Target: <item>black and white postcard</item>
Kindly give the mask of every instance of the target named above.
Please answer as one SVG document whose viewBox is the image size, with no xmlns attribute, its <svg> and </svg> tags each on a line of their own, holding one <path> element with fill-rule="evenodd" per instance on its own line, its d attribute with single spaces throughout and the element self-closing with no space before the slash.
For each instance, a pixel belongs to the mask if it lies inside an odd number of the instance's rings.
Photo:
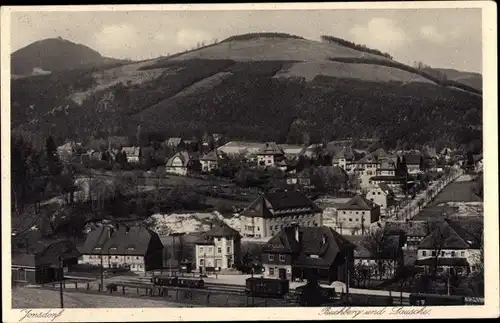
<svg viewBox="0 0 500 323">
<path fill-rule="evenodd" d="M 1 7 L 2 175 L 2 306 L 5 322 L 199 321 L 315 319 L 478 318 L 499 316 L 499 290 L 496 3 L 487 1 L 433 2 L 405 2 L 149 5 L 43 6 Z"/>
</svg>

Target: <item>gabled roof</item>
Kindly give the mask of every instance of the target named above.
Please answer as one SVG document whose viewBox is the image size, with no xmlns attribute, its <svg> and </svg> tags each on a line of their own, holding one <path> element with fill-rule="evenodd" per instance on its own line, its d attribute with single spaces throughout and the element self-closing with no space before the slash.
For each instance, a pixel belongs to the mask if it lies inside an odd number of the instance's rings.
<svg viewBox="0 0 500 323">
<path fill-rule="evenodd" d="M 173 162 L 176 158 L 180 158 L 182 162 L 182 167 L 187 167 L 191 158 L 188 152 L 186 151 L 180 151 L 175 154 L 170 158 L 167 160 L 166 167 L 175 167 L 173 166 Z"/>
<path fill-rule="evenodd" d="M 265 145 L 266 144 L 255 142 L 254 142 L 231 141 L 217 148 L 217 150 L 222 152 L 226 154 L 238 154 L 242 153 L 247 154 L 247 153 L 252 154 L 258 153 Z"/>
<path fill-rule="evenodd" d="M 241 238 L 240 233 L 236 230 L 224 223 L 215 226 L 208 231 L 203 233 L 196 239 L 195 243 L 198 244 L 209 244 L 209 245 L 213 244 L 214 238 L 219 237 L 223 237 L 227 238 L 229 237 L 236 238 Z"/>
<path fill-rule="evenodd" d="M 265 143 L 263 147 L 258 153 L 260 155 L 284 155 L 284 153 L 282 149 L 274 142 L 267 142 L 269 143 Z"/>
<path fill-rule="evenodd" d="M 345 248 L 354 248 L 354 245 L 344 238 L 330 227 L 298 227 L 291 226 L 283 229 L 270 239 L 263 247 L 263 251 L 270 253 L 288 252 L 298 254 L 294 261 L 293 266 L 298 267 L 330 268 L 336 259 L 338 254 Z M 296 228 L 297 228 L 299 239 L 296 239 Z"/>
<path fill-rule="evenodd" d="M 355 163 L 362 163 L 360 164 L 367 163 L 371 163 L 380 162 L 383 160 L 389 160 L 391 157 L 384 149 L 380 148 L 366 155 Z"/>
<path fill-rule="evenodd" d="M 421 154 L 417 154 L 413 153 L 414 154 L 408 154 L 404 155 L 405 160 L 407 165 L 420 165 L 422 156 Z"/>
<path fill-rule="evenodd" d="M 351 199 L 347 202 L 339 206 L 338 210 L 367 210 L 369 211 L 378 207 L 376 204 L 371 201 L 360 195 L 357 195 Z"/>
<path fill-rule="evenodd" d="M 155 236 L 159 239 L 156 233 L 144 227 L 138 226 L 127 227 L 125 226 L 119 226 L 111 235 L 111 237 L 105 241 L 102 251 L 104 254 L 129 255 L 146 255 L 151 239 Z"/>
<path fill-rule="evenodd" d="M 419 245 L 418 249 L 435 249 L 438 247 L 441 249 L 468 249 L 472 246 L 466 242 L 447 222 L 442 222 L 440 223 L 436 223 L 436 226 L 430 233 Z"/>
<path fill-rule="evenodd" d="M 384 193 L 388 194 L 392 194 L 394 193 L 392 189 L 385 183 L 379 183 L 378 186 Z"/>
<path fill-rule="evenodd" d="M 279 191 L 269 192 L 260 196 L 245 209 L 242 213 L 243 216 L 273 217 L 278 216 L 282 216 L 294 214 L 314 213 L 322 212 L 322 209 L 318 206 L 304 194 L 299 191 L 289 190 L 287 191 Z"/>
<path fill-rule="evenodd" d="M 82 254 L 100 254 L 100 251 L 95 252 L 95 248 L 98 247 L 102 248 L 111 235 L 112 229 L 108 226 L 101 226 L 98 227 L 87 235 L 84 245 L 81 247 L 79 249 Z"/>
<path fill-rule="evenodd" d="M 219 157 L 216 150 L 215 149 L 202 156 L 203 157 L 199 160 L 208 161 L 218 161 Z"/>
<path fill-rule="evenodd" d="M 456 220 L 444 219 L 447 223 L 463 240 L 469 244 L 471 248 L 480 248 L 482 242 L 484 230 L 484 223 L 482 220 L 472 219 Z"/>
<path fill-rule="evenodd" d="M 278 145 L 285 154 L 286 155 L 293 156 L 297 156 L 301 154 L 305 148 L 304 146 L 299 145 L 283 144 Z"/>
</svg>

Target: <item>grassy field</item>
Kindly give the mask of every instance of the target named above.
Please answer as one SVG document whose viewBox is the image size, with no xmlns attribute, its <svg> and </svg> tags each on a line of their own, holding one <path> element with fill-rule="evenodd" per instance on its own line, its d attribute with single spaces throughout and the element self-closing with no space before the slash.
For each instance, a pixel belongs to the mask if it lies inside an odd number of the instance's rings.
<svg viewBox="0 0 500 323">
<path fill-rule="evenodd" d="M 70 292 L 64 291 L 64 308 L 129 308 L 152 307 L 187 307 L 185 304 L 175 303 L 157 299 L 148 299 L 144 297 L 129 297 L 105 295 L 88 294 L 77 292 Z M 56 308 L 60 307 L 59 291 L 55 290 L 29 288 L 23 288 L 21 287 L 12 289 L 12 308 Z"/>
<path fill-rule="evenodd" d="M 452 183 L 451 183 L 440 192 L 433 201 L 416 216 L 412 219 L 417 220 L 424 220 L 437 219 L 445 216 L 445 214 L 448 216 L 455 214 L 459 211 L 459 206 L 454 206 L 444 205 L 448 202 L 481 202 L 481 199 L 476 195 L 474 193 L 472 189 L 475 184 L 473 181 L 457 181 Z"/>
</svg>

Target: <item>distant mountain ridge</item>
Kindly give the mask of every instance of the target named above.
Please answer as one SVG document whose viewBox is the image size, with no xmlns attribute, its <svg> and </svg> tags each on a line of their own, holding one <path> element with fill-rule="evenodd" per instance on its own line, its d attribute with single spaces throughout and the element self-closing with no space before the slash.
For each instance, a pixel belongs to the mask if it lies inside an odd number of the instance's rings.
<svg viewBox="0 0 500 323">
<path fill-rule="evenodd" d="M 464 144 L 482 138 L 482 91 L 457 80 L 478 76 L 471 73 L 439 75 L 438 69 L 425 70 L 406 65 L 391 59 L 389 54 L 357 44 L 330 37 L 330 42 L 315 41 L 281 33 L 259 33 L 234 36 L 217 43 L 165 57 L 111 67 L 74 70 L 34 76 L 12 81 L 12 128 L 40 138 L 50 132 L 63 139 L 77 135 L 81 141 L 90 136 L 129 135 L 135 134 L 139 123 L 143 133 L 161 133 L 164 137 L 175 136 L 192 137 L 204 132 L 218 132 L 236 140 L 251 140 L 295 143 L 306 134 L 315 142 L 360 137 L 379 138 L 392 147 L 403 147 L 417 143 L 443 145 Z M 291 126 L 297 120 L 302 120 L 305 125 L 298 130 Z"/>
<path fill-rule="evenodd" d="M 108 65 L 127 63 L 132 61 L 109 58 L 101 55 L 101 54 L 85 45 L 77 44 L 59 37 L 60 38 L 49 38 L 34 42 L 12 53 L 11 58 L 11 74 L 19 76 L 23 76 L 32 75 L 34 71 L 39 70 L 54 72 L 84 68 L 97 67 Z"/>
</svg>

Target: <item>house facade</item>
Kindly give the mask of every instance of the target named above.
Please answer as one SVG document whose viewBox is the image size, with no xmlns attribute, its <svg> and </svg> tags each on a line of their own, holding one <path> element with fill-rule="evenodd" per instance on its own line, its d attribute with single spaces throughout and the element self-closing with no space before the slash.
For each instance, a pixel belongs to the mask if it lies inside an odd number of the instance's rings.
<svg viewBox="0 0 500 323">
<path fill-rule="evenodd" d="M 289 191 L 279 191 L 267 193 L 260 196 L 245 209 L 241 214 L 241 233 L 245 236 L 264 238 L 272 237 L 283 228 L 295 223 L 307 227 L 322 226 L 322 209 L 305 195 L 299 191 L 287 190 Z"/>
<path fill-rule="evenodd" d="M 176 152 L 172 157 L 167 160 L 165 171 L 169 174 L 173 174 L 185 176 L 189 175 L 190 171 L 190 167 L 193 161 L 191 157 L 187 151 Z"/>
<path fill-rule="evenodd" d="M 260 168 L 275 167 L 282 165 L 281 162 L 284 162 L 285 158 L 285 154 L 281 148 L 274 142 L 265 143 L 264 147 L 257 153 L 257 163 Z M 285 166 L 286 168 L 286 163 Z"/>
<path fill-rule="evenodd" d="M 368 192 L 366 196 L 367 199 L 380 206 L 381 212 L 385 213 L 390 206 L 392 206 L 393 201 L 395 196 L 393 191 L 386 183 L 381 183 L 376 186 L 372 187 Z"/>
<path fill-rule="evenodd" d="M 404 159 L 405 159 L 408 172 L 408 174 L 415 175 L 423 172 L 423 158 L 421 154 L 417 154 L 413 153 L 414 154 L 410 154 L 404 155 Z"/>
<path fill-rule="evenodd" d="M 401 234 L 405 237 L 402 248 L 405 250 L 417 250 L 420 244 L 429 234 L 432 228 L 432 224 L 425 221 L 386 221 L 384 224 L 385 231 L 392 235 Z"/>
<path fill-rule="evenodd" d="M 195 243 L 195 252 L 196 264 L 199 271 L 201 273 L 205 272 L 209 267 L 219 271 L 231 268 L 235 265 L 241 263 L 241 236 L 239 232 L 224 224 L 212 227 L 209 231 L 204 233 Z"/>
<path fill-rule="evenodd" d="M 123 147 L 122 150 L 122 152 L 124 152 L 127 158 L 127 162 L 130 163 L 138 163 L 140 162 L 140 158 L 141 148 L 139 147 Z"/>
<path fill-rule="evenodd" d="M 447 272 L 451 272 L 462 275 L 467 275 L 478 270 L 480 266 L 484 261 L 481 257 L 480 231 L 477 229 L 477 235 L 473 236 L 469 230 L 463 228 L 460 223 L 446 219 L 444 222 L 436 224 L 430 234 L 418 245 L 416 265 L 422 267 L 427 271 L 431 271 L 437 264 L 437 269 L 438 273 Z M 483 227 L 481 222 L 480 227 Z"/>
<path fill-rule="evenodd" d="M 135 272 L 144 272 L 148 270 L 161 268 L 163 264 L 162 258 L 163 250 L 163 245 L 158 235 L 154 232 L 146 228 L 138 226 L 129 227 L 127 226 L 119 226 L 115 228 L 108 226 L 101 226 L 90 232 L 88 235 L 84 245 L 80 251 L 82 255 L 78 261 L 79 264 L 101 265 L 105 268 L 121 268 L 125 267 Z"/>
<path fill-rule="evenodd" d="M 297 225 L 291 225 L 284 228 L 277 233 L 263 246 L 262 251 L 261 260 L 264 270 L 263 276 L 266 278 L 279 279 L 283 279 L 294 281 L 297 279 L 316 279 L 321 282 L 331 283 L 334 281 L 347 281 L 347 267 L 352 268 L 353 254 L 354 246 L 332 229 L 327 227 L 301 227 Z"/>
<path fill-rule="evenodd" d="M 335 230 L 343 234 L 360 235 L 364 235 L 369 232 L 371 224 L 380 220 L 380 206 L 360 195 L 357 195 L 345 203 L 338 206 L 337 211 L 337 217 L 335 221 Z"/>
<path fill-rule="evenodd" d="M 335 154 L 332 160 L 332 164 L 333 166 L 337 166 L 343 169 L 348 173 L 352 171 L 353 167 L 354 160 L 355 158 L 354 153 L 351 147 L 342 147 L 342 149 Z"/>
<path fill-rule="evenodd" d="M 200 158 L 201 168 L 203 172 L 210 172 L 217 169 L 218 167 L 219 157 L 216 150 L 211 151 Z"/>
</svg>

